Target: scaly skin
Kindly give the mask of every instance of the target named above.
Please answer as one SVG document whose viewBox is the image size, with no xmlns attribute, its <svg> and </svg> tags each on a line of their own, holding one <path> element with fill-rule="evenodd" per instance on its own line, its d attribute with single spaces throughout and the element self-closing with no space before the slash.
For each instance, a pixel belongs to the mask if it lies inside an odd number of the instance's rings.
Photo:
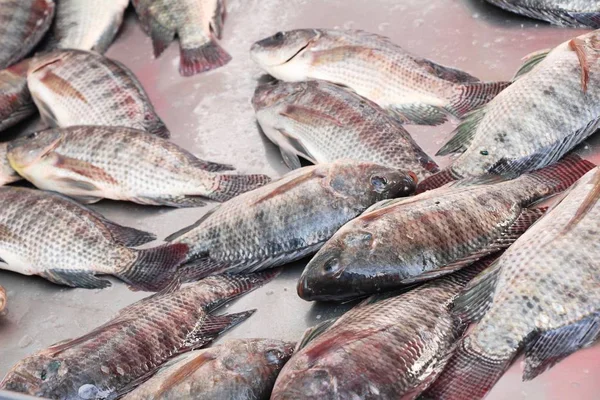
<svg viewBox="0 0 600 400">
<path fill-rule="evenodd" d="M 27 72 L 30 60 L 27 59 L 4 70 L 0 71 L 0 132 L 12 126 L 28 117 L 36 112 L 35 107 L 27 86 Z"/>
<path fill-rule="evenodd" d="M 488 2 L 506 10 L 534 18 L 544 20 L 557 25 L 580 27 L 600 28 L 600 6 L 597 1 L 593 0 L 487 0 Z"/>
</svg>

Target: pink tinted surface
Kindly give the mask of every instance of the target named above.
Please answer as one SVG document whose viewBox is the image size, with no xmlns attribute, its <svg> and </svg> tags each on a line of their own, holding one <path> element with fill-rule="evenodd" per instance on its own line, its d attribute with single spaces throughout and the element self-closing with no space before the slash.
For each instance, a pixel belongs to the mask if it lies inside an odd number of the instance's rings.
<svg viewBox="0 0 600 400">
<path fill-rule="evenodd" d="M 222 45 L 234 57 L 230 64 L 218 70 L 189 78 L 181 78 L 177 72 L 178 48 L 174 42 L 157 61 L 153 59 L 150 39 L 142 32 L 131 12 L 118 38 L 107 55 L 123 62 L 138 76 L 162 118 L 170 129 L 174 141 L 202 158 L 234 164 L 240 172 L 263 172 L 275 177 L 287 172 L 276 148 L 259 133 L 249 101 L 261 72 L 248 58 L 248 49 L 253 42 L 281 30 L 316 27 L 363 29 L 388 36 L 406 49 L 437 62 L 462 69 L 484 80 L 509 80 L 520 64 L 520 58 L 534 51 L 554 46 L 584 31 L 554 27 L 506 13 L 477 0 L 230 0 Z M 131 292 L 118 281 L 111 288 L 99 291 L 60 288 L 41 279 L 0 271 L 0 283 L 7 289 L 9 316 L 0 321 L 0 377 L 21 358 L 58 341 L 78 336 L 105 322 L 121 308 L 147 295 Z M 310 304 L 299 299 L 295 292 L 295 285 L 305 261 L 289 267 L 273 282 L 232 304 L 227 310 L 236 311 L 258 308 L 253 317 L 229 333 L 225 337 L 271 337 L 297 341 L 306 328 L 345 311 L 350 305 Z M 600 398 L 600 346 L 573 355 L 532 382 L 521 383 L 521 360 L 517 361 L 487 397 L 492 400 L 511 399 L 546 400 L 573 399 L 591 400 Z M 105 201 L 93 207 L 117 222 L 153 232 L 161 238 L 192 223 L 215 205 L 185 210 L 145 207 L 132 204 Z M 440 127 L 407 127 L 428 154 L 433 155 L 448 136 L 454 126 L 447 124 Z M 581 146 L 580 152 L 592 161 L 599 162 L 597 135 Z M 449 158 L 437 158 L 441 166 L 448 165 Z"/>
</svg>

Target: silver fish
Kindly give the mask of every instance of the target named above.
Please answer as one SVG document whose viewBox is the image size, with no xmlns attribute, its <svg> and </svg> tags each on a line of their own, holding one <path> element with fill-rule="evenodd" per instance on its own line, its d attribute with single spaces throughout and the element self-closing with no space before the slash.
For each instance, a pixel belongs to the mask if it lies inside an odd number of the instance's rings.
<svg viewBox="0 0 600 400">
<path fill-rule="evenodd" d="M 506 10 L 512 12 L 533 18 L 543 20 L 554 24 L 563 26 L 600 28 L 600 4 L 595 0 L 486 0 L 490 3 Z"/>
</svg>

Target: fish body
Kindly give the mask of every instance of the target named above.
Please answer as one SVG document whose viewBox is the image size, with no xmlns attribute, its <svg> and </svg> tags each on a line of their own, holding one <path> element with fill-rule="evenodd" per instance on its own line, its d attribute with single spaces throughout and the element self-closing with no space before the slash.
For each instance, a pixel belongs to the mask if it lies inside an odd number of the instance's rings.
<svg viewBox="0 0 600 400">
<path fill-rule="evenodd" d="M 30 116 L 36 113 L 36 109 L 27 86 L 27 72 L 30 60 L 27 59 L 4 70 L 0 71 L 0 132 L 12 126 Z"/>
<path fill-rule="evenodd" d="M 359 215 L 367 208 L 379 200 L 410 194 L 415 186 L 413 178 L 394 169 L 374 164 L 352 161 L 340 161 L 333 163 L 307 167 L 293 171 L 276 181 L 230 200 L 206 215 L 195 224 L 170 236 L 165 240 L 190 246 L 187 268 L 193 279 L 219 272 L 238 273 L 249 272 L 285 264 L 302 258 L 317 251 L 343 224 Z"/>
<path fill-rule="evenodd" d="M 271 339 L 243 339 L 228 341 L 210 348 L 188 353 L 164 367 L 153 377 L 125 397 L 124 400 L 194 399 L 199 400 L 227 399 L 244 400 L 268 399 L 278 374 L 293 352 L 295 344 Z"/>
<path fill-rule="evenodd" d="M 7 298 L 5 289 L 1 286 L 0 287 L 0 316 L 4 315 L 6 312 L 7 302 Z"/>
<path fill-rule="evenodd" d="M 55 10 L 55 4 L 53 0 L 0 0 L 0 43 L 2 43 L 0 50 L 0 70 L 4 69 L 22 60 L 37 44 L 42 38 L 50 26 Z"/>
<path fill-rule="evenodd" d="M 182 76 L 189 76 L 221 67 L 230 61 L 231 57 L 214 39 L 221 39 L 226 10 L 226 0 L 132 0 L 143 28 L 152 39 L 155 57 L 159 56 L 173 40 L 176 33 L 179 39 L 180 55 L 180 65 L 179 70 Z"/>
<path fill-rule="evenodd" d="M 67 400 L 114 399 L 138 385 L 144 378 L 153 373 L 165 362 L 185 352 L 203 347 L 228 329 L 242 322 L 252 314 L 254 310 L 233 314 L 215 315 L 214 311 L 231 300 L 261 285 L 272 278 L 274 273 L 249 276 L 223 277 L 212 277 L 180 288 L 175 286 L 157 294 L 143 299 L 123 309 L 110 321 L 79 338 L 58 343 L 24 359 L 15 365 L 0 384 L 0 388 L 37 396 Z"/>
<path fill-rule="evenodd" d="M 254 61 L 270 74 L 280 80 L 295 82 L 313 79 L 325 80 L 348 87 L 392 112 L 405 123 L 436 125 L 443 123 L 449 115 L 459 118 L 469 111 L 487 102 L 505 87 L 508 83 L 482 83 L 470 75 L 458 70 L 442 66 L 425 59 L 411 55 L 385 37 L 362 31 L 352 30 L 302 29 L 278 33 L 254 44 L 251 49 L 251 55 Z"/>
<path fill-rule="evenodd" d="M 0 186 L 2 186 L 22 179 L 15 170 L 11 167 L 7 157 L 7 150 L 8 144 L 8 142 L 0 143 Z"/>
<path fill-rule="evenodd" d="M 163 122 L 157 115 L 145 91 L 133 73 L 122 64 L 96 53 L 78 50 L 63 50 L 49 53 L 35 58 L 31 64 L 27 80 L 29 89 L 44 122 L 50 127 L 64 127 L 78 125 L 122 126 L 143 130 L 162 137 L 169 138 L 169 132 Z"/>
<path fill-rule="evenodd" d="M 104 0 L 98 1 L 76 0 L 59 0 L 57 4 L 56 15 L 50 33 L 49 45 L 44 49 L 67 49 L 92 50 L 102 54 L 107 51 L 114 39 L 122 23 L 125 10 L 129 4 L 129 0 Z"/>
<path fill-rule="evenodd" d="M 393 201 L 388 205 L 376 206 L 345 225 L 325 244 L 308 264 L 298 283 L 298 294 L 306 300 L 341 300 L 394 289 L 418 282 L 435 278 L 460 269 L 487 255 L 492 254 L 508 246 L 543 214 L 544 209 L 527 209 L 531 204 L 566 189 L 595 165 L 576 156 L 541 170 L 504 183 L 443 187 L 411 198 Z"/>
<path fill-rule="evenodd" d="M 485 175 L 502 175 L 511 178 L 531 170 L 539 169 L 556 161 L 579 143 L 595 132 L 600 122 L 600 31 L 593 31 L 558 46 L 548 53 L 538 53 L 528 58 L 515 82 L 488 104 L 473 113 L 457 129 L 455 135 L 437 154 L 461 153 L 453 162 L 449 168 L 421 183 L 420 191 L 436 187 L 451 179 L 474 177 Z"/>
<path fill-rule="evenodd" d="M 83 202 L 92 203 L 104 198 L 137 202 L 143 204 L 180 207 L 197 206 L 205 203 L 199 198 L 204 197 L 219 201 L 225 201 L 243 192 L 263 185 L 271 179 L 264 175 L 237 175 L 214 172 L 232 169 L 231 166 L 207 162 L 199 159 L 166 139 L 130 128 L 113 127 L 76 126 L 67 128 L 43 131 L 12 141 L 9 145 L 8 159 L 14 169 L 21 175 L 41 189 L 59 192 L 78 199 Z"/>
<path fill-rule="evenodd" d="M 300 157 L 307 159 L 314 163 L 326 163 L 341 159 L 351 159 L 371 162 L 415 173 L 420 180 L 439 170 L 436 163 L 419 147 L 402 125 L 377 105 L 351 91 L 325 81 L 311 81 L 307 82 L 279 82 L 273 85 L 265 85 L 257 87 L 253 100 L 257 119 L 266 135 L 280 147 L 284 160 L 290 168 L 300 168 Z"/>
<path fill-rule="evenodd" d="M 131 228 L 121 226 L 67 198 L 54 194 L 36 190 L 14 187 L 0 187 L 0 202 L 3 206 L 0 210 L 0 268 L 26 275 L 38 275 L 54 283 L 73 287 L 94 288 L 104 288 L 110 286 L 110 282 L 95 275 L 113 275 L 126 282 L 135 288 L 145 290 L 158 290 L 172 280 L 172 274 L 187 251 L 186 246 L 161 246 L 150 249 L 139 250 L 131 248 L 155 240 L 154 235 Z"/>
<path fill-rule="evenodd" d="M 532 379 L 581 348 L 591 345 L 600 335 L 600 246 L 597 235 L 600 218 L 600 170 L 596 168 L 584 176 L 553 209 L 518 240 L 487 270 L 473 280 L 456 300 L 454 313 L 469 321 L 475 322 L 473 329 L 459 342 L 457 351 L 438 380 L 431 388 L 426 398 L 439 399 L 479 399 L 484 397 L 514 360 L 521 348 L 525 350 L 524 380 Z"/>
<path fill-rule="evenodd" d="M 597 1 L 593 0 L 486 0 L 490 3 L 506 10 L 529 17 L 546 21 L 556 25 L 578 27 L 600 28 L 600 6 Z"/>
</svg>

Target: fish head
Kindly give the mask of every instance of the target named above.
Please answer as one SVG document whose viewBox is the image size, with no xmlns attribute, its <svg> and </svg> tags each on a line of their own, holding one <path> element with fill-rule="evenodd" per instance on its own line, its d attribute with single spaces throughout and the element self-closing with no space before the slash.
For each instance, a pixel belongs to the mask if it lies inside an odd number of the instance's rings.
<svg viewBox="0 0 600 400">
<path fill-rule="evenodd" d="M 292 367 L 288 368 L 288 364 L 278 379 L 274 389 L 272 399 L 282 400 L 303 399 L 317 400 L 337 398 L 345 398 L 336 396 L 338 384 L 337 383 L 336 374 L 330 373 L 326 367 L 318 366 L 302 368 L 304 363 L 297 363 Z M 340 371 L 342 377 L 345 371 Z"/>
<path fill-rule="evenodd" d="M 33 356 L 29 357 L 22 360 L 11 369 L 0 384 L 1 389 L 38 396 L 45 396 L 48 391 L 62 380 L 67 371 L 61 360 L 42 353 L 39 353 Z"/>
<path fill-rule="evenodd" d="M 22 137 L 14 140 L 9 143 L 8 148 L 7 157 L 11 165 L 17 172 L 22 171 L 28 167 L 39 162 L 56 148 L 62 140 L 62 136 L 59 130 L 48 130 L 44 131 L 34 132 Z"/>
<path fill-rule="evenodd" d="M 307 89 L 307 82 L 293 82 L 273 81 L 257 86 L 252 100 L 252 104 L 256 112 L 269 108 L 277 108 L 277 106 L 284 106 L 287 104 L 293 103 L 297 96 L 302 93 Z"/>
</svg>

